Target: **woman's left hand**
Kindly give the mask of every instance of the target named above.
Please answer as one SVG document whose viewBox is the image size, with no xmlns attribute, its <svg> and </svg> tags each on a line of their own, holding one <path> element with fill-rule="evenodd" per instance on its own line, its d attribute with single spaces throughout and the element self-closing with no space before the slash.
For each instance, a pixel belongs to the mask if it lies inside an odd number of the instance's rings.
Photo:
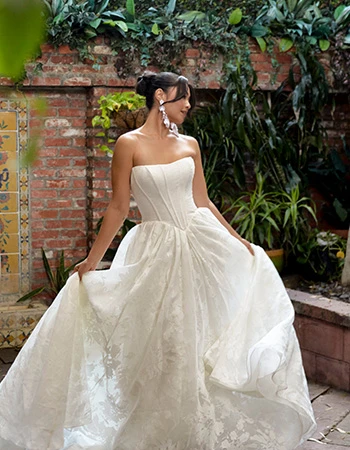
<svg viewBox="0 0 350 450">
<path fill-rule="evenodd" d="M 242 238 L 241 241 L 246 247 L 253 256 L 255 255 L 254 250 L 250 242 L 245 239 Z"/>
</svg>

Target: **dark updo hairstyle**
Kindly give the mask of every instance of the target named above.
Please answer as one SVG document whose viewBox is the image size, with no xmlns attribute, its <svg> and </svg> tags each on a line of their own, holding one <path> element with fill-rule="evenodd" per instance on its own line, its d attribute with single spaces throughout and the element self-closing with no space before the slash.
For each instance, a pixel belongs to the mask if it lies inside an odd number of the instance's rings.
<svg viewBox="0 0 350 450">
<path fill-rule="evenodd" d="M 136 93 L 146 97 L 146 105 L 149 110 L 151 110 L 154 104 L 154 95 L 156 90 L 161 88 L 166 94 L 170 88 L 175 87 L 178 88 L 174 99 L 166 102 L 163 104 L 175 102 L 185 97 L 190 91 L 190 103 L 191 107 L 189 111 L 190 113 L 195 106 L 195 95 L 193 87 L 188 82 L 187 78 L 170 72 L 165 72 L 157 73 L 149 71 L 145 71 L 143 75 L 138 78 L 136 88 Z"/>
</svg>

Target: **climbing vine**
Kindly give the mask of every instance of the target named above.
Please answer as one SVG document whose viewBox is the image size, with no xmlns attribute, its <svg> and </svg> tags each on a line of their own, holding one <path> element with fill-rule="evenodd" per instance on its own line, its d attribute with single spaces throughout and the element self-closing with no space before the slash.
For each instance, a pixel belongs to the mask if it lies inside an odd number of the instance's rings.
<svg viewBox="0 0 350 450">
<path fill-rule="evenodd" d="M 123 55 L 122 62 L 117 68 L 120 74 L 135 73 L 135 61 L 141 62 L 142 67 L 152 64 L 164 69 L 176 70 L 187 48 L 198 47 L 200 51 L 210 53 L 212 58 L 223 57 L 224 65 L 237 58 L 242 60 L 247 54 L 246 38 L 250 36 L 255 39 L 263 52 L 272 47 L 277 38 L 281 52 L 292 50 L 307 57 L 305 49 L 314 53 L 325 51 L 333 44 L 336 48 L 335 64 L 341 67 L 344 81 L 350 72 L 348 59 L 344 56 L 350 47 L 350 6 L 328 4 L 322 7 L 314 0 L 270 0 L 268 4 L 264 2 L 254 2 L 255 7 L 251 10 L 243 0 L 237 0 L 230 6 L 231 2 L 208 1 L 205 9 L 201 1 L 190 0 L 178 3 L 174 0 L 153 2 L 130 0 L 122 1 L 114 0 L 45 0 L 48 11 L 48 32 L 51 42 L 56 45 L 66 44 L 78 49 L 82 58 L 92 57 L 88 40 L 100 35 L 107 36 L 116 55 Z"/>
</svg>

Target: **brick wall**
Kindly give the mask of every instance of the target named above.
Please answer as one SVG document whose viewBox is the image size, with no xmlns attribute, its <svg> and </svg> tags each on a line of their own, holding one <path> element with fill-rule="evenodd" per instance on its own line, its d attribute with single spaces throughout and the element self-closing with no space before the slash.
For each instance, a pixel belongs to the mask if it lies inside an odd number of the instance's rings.
<svg viewBox="0 0 350 450">
<path fill-rule="evenodd" d="M 116 68 L 121 64 L 120 57 L 113 55 L 107 41 L 99 37 L 92 48 L 96 61 L 80 61 L 78 52 L 65 46 L 56 49 L 46 44 L 42 46 L 42 55 L 35 61 L 27 65 L 27 77 L 23 82 L 23 90 L 28 99 L 40 96 L 47 100 L 47 108 L 42 118 L 34 106 L 29 106 L 29 132 L 32 136 L 41 132 L 40 152 L 38 160 L 31 170 L 30 194 L 31 214 L 30 218 L 33 286 L 39 285 L 45 276 L 41 261 L 40 248 L 45 247 L 52 262 L 57 261 L 57 253 L 63 249 L 69 261 L 83 257 L 93 238 L 93 232 L 96 222 L 106 208 L 110 195 L 110 157 L 96 149 L 97 139 L 91 125 L 91 118 L 97 113 L 97 100 L 102 95 L 118 89 L 133 88 L 137 77 L 119 78 Z M 221 88 L 222 62 L 220 58 L 214 65 L 209 55 L 197 48 L 187 50 L 183 62 L 182 73 L 203 92 Z M 272 75 L 274 71 L 270 55 L 262 54 L 256 45 L 251 43 L 251 59 L 254 67 L 258 72 L 259 88 L 269 90 L 274 88 Z M 349 135 L 349 104 L 343 100 L 338 110 L 327 112 L 326 121 L 335 143 L 339 144 L 340 130 Z M 276 83 L 280 82 L 288 72 L 292 59 L 289 54 L 280 54 L 276 57 L 279 64 Z M 11 91 L 12 82 L 0 77 L 0 85 L 5 86 Z M 139 217 L 134 207 L 130 212 L 132 218 Z M 98 61 L 99 69 L 93 65 Z"/>
<path fill-rule="evenodd" d="M 45 249 L 50 260 L 57 261 L 58 252 L 64 250 L 68 260 L 76 259 L 85 256 L 87 245 L 87 182 L 86 117 L 87 101 L 85 89 L 76 88 L 57 92 L 53 89 L 45 90 L 29 90 L 26 94 L 28 98 L 40 96 L 46 103 L 46 107 L 43 113 L 39 113 L 34 107 L 29 109 L 29 126 L 31 135 L 41 135 L 38 145 L 39 151 L 38 157 L 30 172 L 30 192 L 32 268 L 33 287 L 40 285 L 45 278 L 41 255 L 41 246 Z"/>
<path fill-rule="evenodd" d="M 350 330 L 346 327 L 302 315 L 297 315 L 294 324 L 302 352 L 304 369 L 308 378 L 322 384 L 324 384 L 348 391 L 350 390 Z"/>
</svg>

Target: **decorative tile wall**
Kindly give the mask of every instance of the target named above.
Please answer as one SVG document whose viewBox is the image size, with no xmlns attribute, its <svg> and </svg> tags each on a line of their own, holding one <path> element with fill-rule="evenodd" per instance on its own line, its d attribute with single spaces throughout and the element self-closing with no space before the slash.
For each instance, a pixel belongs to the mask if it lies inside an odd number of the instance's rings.
<svg viewBox="0 0 350 450">
<path fill-rule="evenodd" d="M 24 305 L 20 306 L 4 306 L 0 307 L 0 349 L 5 348 L 18 348 L 23 345 L 47 309 L 47 306 L 39 303 L 32 303 L 30 308 L 25 307 Z"/>
<path fill-rule="evenodd" d="M 27 144 L 27 113 L 26 100 L 0 99 L 0 305 L 14 303 L 18 298 L 29 290 L 29 247 L 28 202 L 28 170 L 20 166 L 20 156 Z"/>
</svg>

